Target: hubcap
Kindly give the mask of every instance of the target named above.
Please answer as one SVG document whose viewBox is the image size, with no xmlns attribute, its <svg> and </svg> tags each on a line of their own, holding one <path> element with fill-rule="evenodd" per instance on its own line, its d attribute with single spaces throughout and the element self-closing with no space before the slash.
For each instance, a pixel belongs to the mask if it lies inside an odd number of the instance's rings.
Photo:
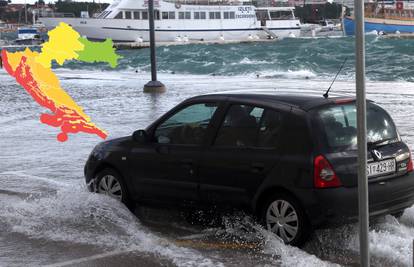
<svg viewBox="0 0 414 267">
<path fill-rule="evenodd" d="M 121 201 L 122 199 L 122 191 L 121 186 L 118 180 L 112 175 L 105 175 L 100 181 L 98 187 L 98 193 L 104 194 Z"/>
<path fill-rule="evenodd" d="M 276 200 L 270 204 L 267 210 L 266 215 L 266 221 L 267 229 L 282 238 L 284 242 L 289 242 L 293 240 L 296 236 L 298 231 L 298 227 L 299 223 L 296 211 L 290 203 L 284 200 Z"/>
</svg>

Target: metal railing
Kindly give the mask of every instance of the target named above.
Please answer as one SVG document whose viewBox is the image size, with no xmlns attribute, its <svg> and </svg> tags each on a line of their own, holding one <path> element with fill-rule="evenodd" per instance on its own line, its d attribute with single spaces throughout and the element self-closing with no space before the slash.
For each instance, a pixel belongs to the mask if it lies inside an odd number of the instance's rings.
<svg viewBox="0 0 414 267">
<path fill-rule="evenodd" d="M 165 2 L 176 3 L 174 4 L 193 5 L 237 5 L 235 6 L 244 4 L 243 1 L 233 0 L 164 0 Z"/>
</svg>

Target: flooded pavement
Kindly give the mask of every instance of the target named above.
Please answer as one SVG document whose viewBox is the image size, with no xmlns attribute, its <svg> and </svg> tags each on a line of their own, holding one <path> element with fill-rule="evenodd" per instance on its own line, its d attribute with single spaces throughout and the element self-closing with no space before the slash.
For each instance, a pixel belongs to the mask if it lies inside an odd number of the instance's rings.
<svg viewBox="0 0 414 267">
<path fill-rule="evenodd" d="M 318 230 L 307 245 L 302 249 L 286 246 L 255 223 L 253 219 L 243 214 L 232 214 L 221 217 L 221 224 L 203 226 L 189 224 L 181 212 L 158 209 L 138 208 L 133 214 L 120 203 L 108 197 L 88 192 L 84 183 L 83 166 L 92 148 L 101 140 L 94 136 L 83 134 L 71 135 L 66 143 L 56 142 L 57 130 L 40 123 L 38 117 L 43 110 L 10 78 L 1 69 L 0 74 L 0 221 L 0 266 L 250 266 L 358 266 L 358 226 L 353 224 L 334 229 Z M 58 69 L 57 73 L 68 93 L 82 106 L 96 124 L 109 132 L 109 139 L 131 134 L 135 130 L 146 127 L 152 121 L 184 99 L 197 94 L 228 90 L 271 89 L 277 92 L 291 92 L 322 95 L 331 82 L 297 77 L 291 79 L 259 78 L 247 76 L 235 76 L 183 75 L 161 74 L 159 78 L 167 87 L 167 93 L 156 96 L 142 93 L 142 89 L 150 75 L 126 71 L 112 73 Z M 370 248 L 373 266 L 408 266 L 412 264 L 412 241 L 414 237 L 414 209 L 410 207 L 399 220 L 389 215 L 372 223 L 370 233 Z M 412 117 L 414 94 L 413 84 L 408 82 L 367 82 L 368 98 L 376 101 L 392 115 L 404 140 L 414 149 L 414 124 Z M 354 83 L 350 81 L 338 81 L 332 89 L 332 94 L 354 94 Z"/>
</svg>

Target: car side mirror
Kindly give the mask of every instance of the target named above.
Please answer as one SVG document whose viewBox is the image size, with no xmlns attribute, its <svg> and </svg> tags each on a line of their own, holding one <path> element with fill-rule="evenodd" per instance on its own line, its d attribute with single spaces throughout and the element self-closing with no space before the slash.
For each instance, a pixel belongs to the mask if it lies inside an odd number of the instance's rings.
<svg viewBox="0 0 414 267">
<path fill-rule="evenodd" d="M 138 130 L 134 132 L 132 136 L 134 141 L 138 142 L 139 143 L 147 143 L 149 139 L 148 134 L 145 130 Z"/>
</svg>

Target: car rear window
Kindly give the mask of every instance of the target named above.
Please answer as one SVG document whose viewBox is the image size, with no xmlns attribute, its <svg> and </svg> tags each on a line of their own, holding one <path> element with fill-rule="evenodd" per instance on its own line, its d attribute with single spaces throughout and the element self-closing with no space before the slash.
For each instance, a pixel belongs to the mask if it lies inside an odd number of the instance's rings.
<svg viewBox="0 0 414 267">
<path fill-rule="evenodd" d="M 357 144 L 356 117 L 356 107 L 354 102 L 349 104 L 341 104 L 327 107 L 318 111 L 318 115 L 322 123 L 324 132 L 325 132 L 327 141 L 329 147 L 335 150 L 336 149 L 354 146 Z M 398 134 L 395 125 L 391 118 L 383 109 L 376 105 L 368 102 L 367 107 L 367 143 L 379 143 L 382 141 L 391 141 L 398 138 Z"/>
</svg>

